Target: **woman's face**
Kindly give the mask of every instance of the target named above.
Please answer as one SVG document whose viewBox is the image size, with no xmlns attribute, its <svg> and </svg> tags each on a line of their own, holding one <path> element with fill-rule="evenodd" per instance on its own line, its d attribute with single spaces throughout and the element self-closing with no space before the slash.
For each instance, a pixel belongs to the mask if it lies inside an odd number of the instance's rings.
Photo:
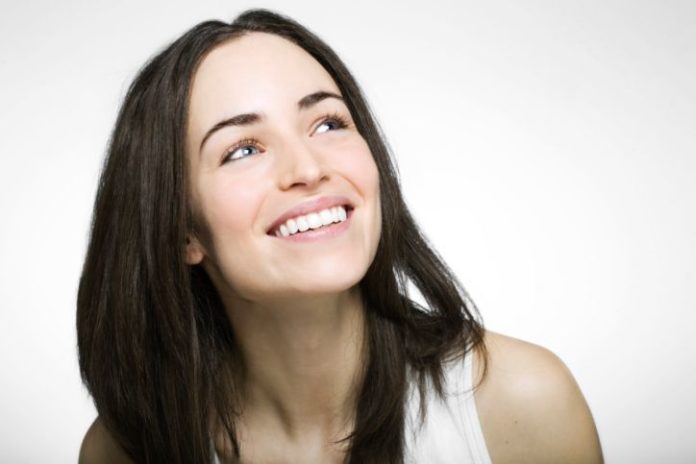
<svg viewBox="0 0 696 464">
<path fill-rule="evenodd" d="M 346 290 L 358 283 L 373 260 L 379 239 L 381 222 L 378 173 L 368 145 L 358 132 L 336 85 L 324 68 L 301 48 L 278 36 L 262 33 L 250 33 L 214 48 L 203 60 L 194 77 L 189 112 L 187 150 L 190 159 L 193 209 L 203 232 L 191 238 L 186 250 L 188 264 L 202 263 L 222 294 L 251 301 L 334 293 Z"/>
</svg>

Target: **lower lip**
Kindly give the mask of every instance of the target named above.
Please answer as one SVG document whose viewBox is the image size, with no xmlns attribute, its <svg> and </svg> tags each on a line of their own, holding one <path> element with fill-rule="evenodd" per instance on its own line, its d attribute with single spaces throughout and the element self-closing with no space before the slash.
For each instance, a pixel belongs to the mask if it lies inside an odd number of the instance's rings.
<svg viewBox="0 0 696 464">
<path fill-rule="evenodd" d="M 286 237 L 280 236 L 279 237 L 273 236 L 274 237 L 285 241 L 300 242 L 312 242 L 330 239 L 339 236 L 347 230 L 351 222 L 353 210 L 348 211 L 346 220 L 342 222 L 336 223 L 316 229 L 310 229 L 304 232 L 300 232 Z"/>
</svg>

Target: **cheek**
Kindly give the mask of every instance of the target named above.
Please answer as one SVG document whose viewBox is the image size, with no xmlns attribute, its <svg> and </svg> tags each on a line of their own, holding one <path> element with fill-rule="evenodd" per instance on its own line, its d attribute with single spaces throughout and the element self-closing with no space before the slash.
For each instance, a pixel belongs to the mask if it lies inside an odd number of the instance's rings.
<svg viewBox="0 0 696 464">
<path fill-rule="evenodd" d="M 354 188 L 358 191 L 365 202 L 367 207 L 370 224 L 366 229 L 366 243 L 370 243 L 376 248 L 381 231 L 381 214 L 380 195 L 379 174 L 378 169 L 371 152 L 366 142 L 362 138 L 351 147 L 350 156 L 343 157 L 340 168 Z M 375 250 L 371 250 L 372 255 Z"/>
<path fill-rule="evenodd" d="M 364 198 L 369 199 L 374 195 L 379 202 L 379 175 L 376 164 L 367 143 L 361 138 L 345 147 L 344 155 L 338 160 L 339 170 L 345 174 L 348 179 L 358 191 L 362 194 Z"/>
<path fill-rule="evenodd" d="M 245 182 L 244 179 L 228 179 L 223 178 L 212 180 L 206 184 L 205 192 L 201 195 L 204 215 L 207 223 L 214 250 L 221 251 L 230 246 L 241 245 L 247 241 L 255 227 L 254 221 L 262 201 L 261 190 L 258 183 Z"/>
<path fill-rule="evenodd" d="M 241 294 L 248 285 L 249 276 L 258 274 L 257 264 L 260 251 L 257 235 L 262 228 L 258 222 L 258 213 L 262 205 L 266 187 L 254 176 L 219 176 L 205 179 L 201 184 L 200 201 L 199 205 L 204 215 L 207 227 L 208 243 L 206 247 L 207 262 L 206 269 L 219 290 L 224 294 L 230 291 Z M 257 179 L 257 182 L 250 182 L 250 178 Z"/>
</svg>

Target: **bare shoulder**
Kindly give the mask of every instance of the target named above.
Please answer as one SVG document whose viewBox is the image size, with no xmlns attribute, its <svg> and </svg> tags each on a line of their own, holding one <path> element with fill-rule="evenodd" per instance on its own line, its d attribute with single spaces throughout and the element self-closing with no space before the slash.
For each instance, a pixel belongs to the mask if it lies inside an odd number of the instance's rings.
<svg viewBox="0 0 696 464">
<path fill-rule="evenodd" d="M 96 418 L 87 431 L 82 443 L 79 455 L 79 464 L 132 464 L 133 462 L 113 437 L 99 418 Z"/>
<path fill-rule="evenodd" d="M 475 393 L 476 404 L 487 446 L 493 463 L 603 463 L 602 453 L 595 425 L 588 406 L 576 381 L 570 371 L 560 358 L 546 348 L 496 333 L 487 331 L 485 341 L 488 357 L 487 373 Z M 481 352 L 475 358 L 475 383 L 481 379 Z"/>
</svg>

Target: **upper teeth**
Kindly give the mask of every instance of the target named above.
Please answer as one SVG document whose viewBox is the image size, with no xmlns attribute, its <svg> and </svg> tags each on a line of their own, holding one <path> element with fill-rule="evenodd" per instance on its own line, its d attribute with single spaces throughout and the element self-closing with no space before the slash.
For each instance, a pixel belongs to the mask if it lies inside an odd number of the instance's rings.
<svg viewBox="0 0 696 464">
<path fill-rule="evenodd" d="M 342 222 L 346 220 L 347 216 L 346 210 L 342 205 L 336 207 L 328 208 L 320 211 L 289 219 L 284 223 L 275 231 L 275 235 L 285 237 L 295 234 L 299 232 L 304 232 L 309 229 L 317 229 L 323 226 L 329 225 L 333 223 Z"/>
</svg>

